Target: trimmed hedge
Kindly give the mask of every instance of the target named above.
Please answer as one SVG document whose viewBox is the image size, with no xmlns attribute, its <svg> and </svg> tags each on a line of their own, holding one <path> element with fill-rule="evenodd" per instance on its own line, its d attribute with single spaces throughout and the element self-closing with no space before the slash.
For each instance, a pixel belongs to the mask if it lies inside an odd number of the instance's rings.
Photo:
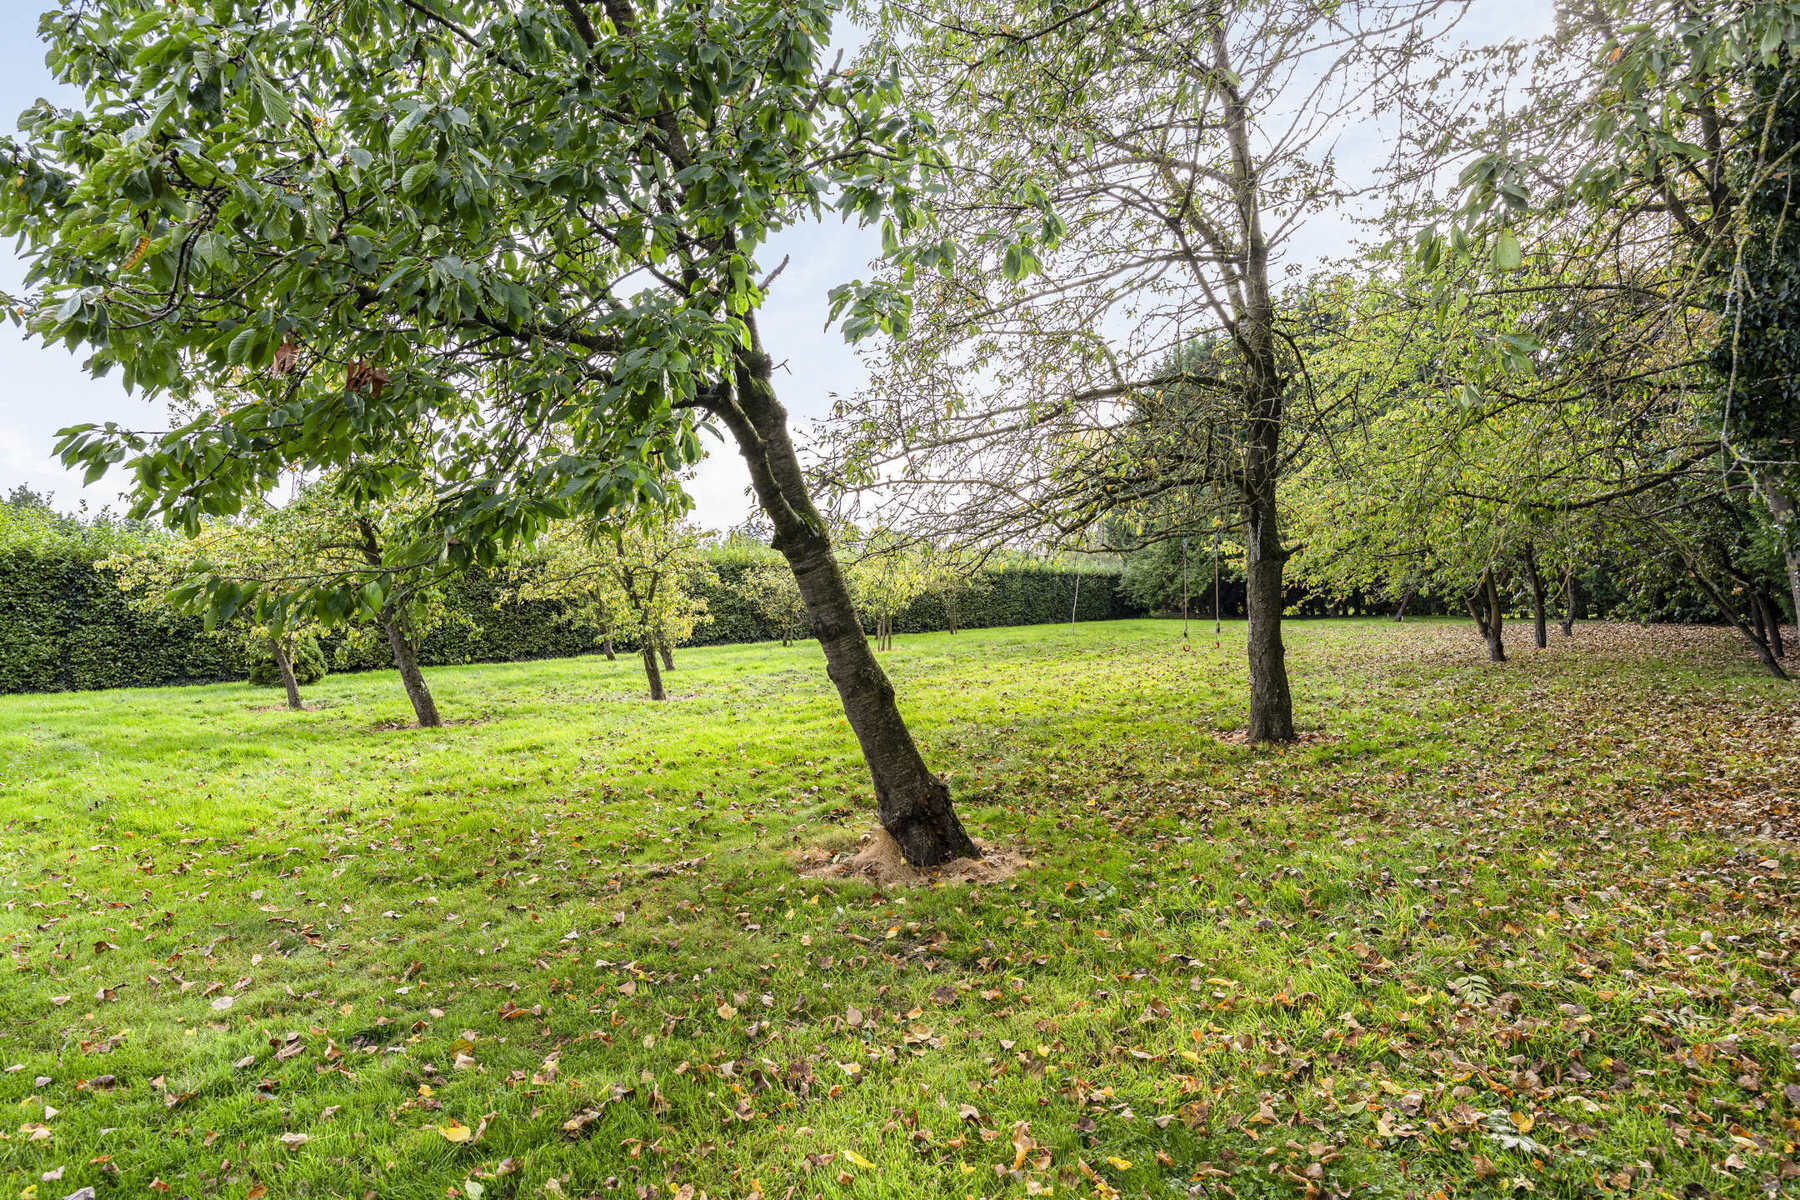
<svg viewBox="0 0 1800 1200">
<path fill-rule="evenodd" d="M 246 679 L 248 665 L 236 640 L 205 633 L 198 618 L 148 614 L 132 606 L 111 576 L 94 565 L 144 533 L 123 525 L 87 525 L 33 510 L 0 505 L 0 694 L 210 682 Z M 501 590 L 492 579 L 474 575 L 455 584 L 449 607 L 460 617 L 426 638 L 419 652 L 424 665 L 566 657 L 598 650 L 598 638 L 560 622 L 557 606 L 548 602 L 500 602 Z M 1017 566 L 989 572 L 986 593 L 960 601 L 958 626 L 968 628 L 1068 621 L 1075 594 L 1076 572 Z M 696 632 L 694 645 L 770 641 L 777 636 L 733 586 L 750 564 L 735 559 L 715 564 L 721 582 L 704 593 L 712 619 Z M 1123 595 L 1115 573 L 1081 572 L 1078 619 L 1093 621 L 1141 614 Z M 334 636 L 322 642 L 334 671 L 392 667 L 385 643 L 375 638 L 359 646 Z M 948 628 L 941 599 L 927 595 L 910 606 L 895 623 L 896 632 L 921 632 Z"/>
</svg>

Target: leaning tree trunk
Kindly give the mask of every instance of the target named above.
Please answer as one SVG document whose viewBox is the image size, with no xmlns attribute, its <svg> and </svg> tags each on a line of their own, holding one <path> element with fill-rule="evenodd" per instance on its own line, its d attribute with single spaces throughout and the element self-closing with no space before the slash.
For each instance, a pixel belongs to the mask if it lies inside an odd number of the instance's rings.
<svg viewBox="0 0 1800 1200">
<path fill-rule="evenodd" d="M 1409 587 L 1403 594 L 1391 620 L 1401 622 L 1408 606 L 1416 592 L 1416 587 Z"/>
<path fill-rule="evenodd" d="M 1569 567 L 1565 573 L 1565 596 L 1566 600 L 1565 617 L 1561 624 L 1563 636 L 1572 637 L 1573 627 L 1577 619 L 1579 602 L 1578 593 L 1578 583 L 1573 567 Z"/>
<path fill-rule="evenodd" d="M 384 618 L 382 623 L 388 637 L 398 671 L 421 728 L 440 727 L 442 721 L 418 664 L 416 653 L 399 619 L 391 615 Z"/>
<path fill-rule="evenodd" d="M 641 657 L 648 683 L 650 698 L 654 701 L 666 701 L 666 694 L 660 670 L 658 666 L 655 639 L 646 633 L 640 636 Z"/>
<path fill-rule="evenodd" d="M 1490 661 L 1503 663 L 1506 659 L 1502 633 L 1503 613 L 1498 590 L 1492 569 L 1483 573 L 1480 591 L 1480 607 L 1485 611 L 1482 626 Z"/>
<path fill-rule="evenodd" d="M 666 640 L 659 636 L 656 640 L 657 650 L 661 658 L 663 669 L 671 671 L 675 669 L 674 657 L 671 648 Z"/>
<path fill-rule="evenodd" d="M 1487 621 L 1485 607 L 1485 595 L 1482 586 L 1478 584 L 1476 590 L 1467 597 L 1465 603 L 1471 618 L 1476 622 L 1479 634 L 1485 640 L 1487 636 Z"/>
<path fill-rule="evenodd" d="M 879 821 L 913 865 L 934 865 L 980 854 L 953 810 L 948 786 L 927 767 L 897 707 L 893 687 L 871 651 L 821 517 L 810 498 L 782 408 L 770 383 L 770 361 L 755 339 L 755 323 L 750 319 L 754 350 L 739 352 L 733 391 L 717 390 L 709 396 L 711 409 L 730 430 L 750 471 L 754 491 L 775 529 L 773 544 L 790 565 L 847 717 L 871 773 Z"/>
<path fill-rule="evenodd" d="M 1249 739 L 1254 742 L 1289 742 L 1295 739 L 1291 692 L 1285 665 L 1285 652 L 1281 637 L 1281 619 L 1284 602 L 1283 574 L 1286 554 L 1281 546 L 1273 486 L 1248 501 L 1247 564 L 1248 657 L 1250 690 Z"/>
<path fill-rule="evenodd" d="M 296 711 L 303 710 L 303 704 L 291 659 L 279 637 L 271 636 L 270 640 L 275 661 L 279 670 L 286 693 L 288 709 Z"/>
<path fill-rule="evenodd" d="M 1714 602 L 1715 606 L 1749 643 L 1760 664 L 1777 679 L 1788 680 L 1789 676 L 1780 663 L 1764 632 L 1753 627 L 1729 600 L 1721 587 L 1699 568 L 1695 560 L 1683 553 L 1690 575 Z M 1752 603 L 1752 614 L 1758 612 Z"/>
<path fill-rule="evenodd" d="M 1753 601 L 1761 611 L 1768 641 L 1771 649 L 1777 659 L 1786 657 L 1786 650 L 1781 629 L 1781 614 L 1778 604 L 1767 593 L 1759 591 L 1753 596 Z"/>
<path fill-rule="evenodd" d="M 1538 567 L 1534 548 L 1528 543 L 1524 549 L 1524 559 L 1533 601 L 1534 637 L 1536 648 L 1547 649 L 1546 589 Z"/>
<path fill-rule="evenodd" d="M 602 645 L 602 650 L 605 656 L 608 661 L 616 661 L 616 650 L 612 634 L 608 633 L 603 636 Z"/>
</svg>

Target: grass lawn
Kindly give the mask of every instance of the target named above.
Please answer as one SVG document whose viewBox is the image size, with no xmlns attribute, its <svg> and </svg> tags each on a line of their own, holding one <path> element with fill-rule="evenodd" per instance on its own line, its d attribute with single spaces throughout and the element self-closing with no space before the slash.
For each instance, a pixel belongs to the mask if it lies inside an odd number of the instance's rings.
<svg viewBox="0 0 1800 1200">
<path fill-rule="evenodd" d="M 904 637 L 887 658 L 906 710 L 977 837 L 1029 853 L 1034 865 L 1006 883 L 883 891 L 867 881 L 802 879 L 792 861 L 803 846 L 851 847 L 873 821 L 866 777 L 814 646 L 685 650 L 664 706 L 647 701 L 636 662 L 586 659 L 428 671 L 450 727 L 419 732 L 392 673 L 328 677 L 298 715 L 248 685 L 0 698 L 0 1108 L 0 1200 L 118 1195 L 425 1198 L 1142 1195 L 1317 1196 L 1761 1196 L 1800 1191 L 1800 692 L 1762 676 L 1722 631 L 1590 626 L 1538 653 L 1514 626 L 1514 662 L 1491 668 L 1467 623 L 1295 622 L 1287 638 L 1306 743 L 1273 753 L 1230 741 L 1244 706 L 1243 626 L 1180 650 L 1179 624 L 1139 622 Z"/>
</svg>

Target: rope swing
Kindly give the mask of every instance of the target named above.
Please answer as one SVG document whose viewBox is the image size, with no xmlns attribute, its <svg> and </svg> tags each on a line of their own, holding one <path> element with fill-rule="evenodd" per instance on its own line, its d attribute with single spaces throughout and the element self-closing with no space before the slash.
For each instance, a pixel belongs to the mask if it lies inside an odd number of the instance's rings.
<svg viewBox="0 0 1800 1200">
<path fill-rule="evenodd" d="M 1185 647 L 1189 637 L 1189 585 L 1188 562 L 1188 538 L 1184 535 L 1182 539 L 1182 586 L 1183 642 Z"/>
<path fill-rule="evenodd" d="M 1213 536 L 1213 540 L 1215 575 L 1214 586 L 1215 616 L 1215 649 L 1221 648 L 1220 568 L 1220 555 L 1221 535 L 1219 530 L 1215 529 Z"/>
</svg>

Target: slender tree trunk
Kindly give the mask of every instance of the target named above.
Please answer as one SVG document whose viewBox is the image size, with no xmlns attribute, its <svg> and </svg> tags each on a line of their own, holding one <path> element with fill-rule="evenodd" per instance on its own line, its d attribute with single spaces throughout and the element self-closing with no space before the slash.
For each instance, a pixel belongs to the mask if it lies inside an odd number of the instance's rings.
<svg viewBox="0 0 1800 1200">
<path fill-rule="evenodd" d="M 740 352 L 735 372 L 735 393 L 713 392 L 711 409 L 731 431 L 749 468 L 754 489 L 775 530 L 773 543 L 792 568 L 829 671 L 871 774 L 880 824 L 895 839 L 909 864 L 932 865 L 980 854 L 953 810 L 948 786 L 927 767 L 896 705 L 893 687 L 870 649 L 820 514 L 811 501 L 787 426 L 786 414 L 770 385 L 770 359 L 762 352 L 752 316 L 749 321 L 755 351 Z"/>
<path fill-rule="evenodd" d="M 1533 601 L 1534 633 L 1535 646 L 1540 649 L 1547 649 L 1546 588 L 1537 564 L 1534 547 L 1527 542 L 1523 554 Z"/>
<path fill-rule="evenodd" d="M 612 634 L 609 632 L 603 636 L 602 645 L 602 649 L 605 656 L 608 661 L 616 661 L 616 650 Z"/>
<path fill-rule="evenodd" d="M 1466 598 L 1466 606 L 1472 618 L 1477 624 L 1479 635 L 1486 641 L 1489 636 L 1485 587 L 1486 578 L 1485 574 L 1474 591 Z"/>
<path fill-rule="evenodd" d="M 1781 629 L 1781 613 L 1778 603 L 1768 593 L 1759 590 L 1754 595 L 1754 602 L 1761 612 L 1768 642 L 1773 653 L 1777 659 L 1786 658 L 1786 648 Z"/>
<path fill-rule="evenodd" d="M 1565 571 L 1565 617 L 1561 625 L 1563 636 L 1572 637 L 1573 627 L 1577 619 L 1579 602 L 1578 595 L 1578 581 L 1572 566 Z"/>
<path fill-rule="evenodd" d="M 1503 611 L 1494 573 L 1491 569 L 1483 575 L 1482 597 L 1486 612 L 1486 619 L 1484 627 L 1490 662 L 1505 662 L 1506 658 L 1502 635 Z"/>
<path fill-rule="evenodd" d="M 415 650 L 407 636 L 400 620 L 390 615 L 383 620 L 383 626 L 388 637 L 398 671 L 421 728 L 441 727 L 442 721 L 418 664 Z"/>
<path fill-rule="evenodd" d="M 1248 651 L 1250 687 L 1249 739 L 1254 742 L 1289 742 L 1295 739 L 1291 693 L 1285 665 L 1285 652 L 1281 637 L 1281 619 L 1284 600 L 1283 574 L 1286 556 L 1280 542 L 1273 486 L 1248 505 L 1247 564 Z"/>
<path fill-rule="evenodd" d="M 666 639 L 659 637 L 656 640 L 657 649 L 662 661 L 663 670 L 673 671 L 675 667 L 673 652 Z"/>
<path fill-rule="evenodd" d="M 1392 620 L 1396 622 L 1402 621 L 1407 608 L 1416 591 L 1416 587 L 1408 587 L 1402 596 L 1394 614 Z"/>
<path fill-rule="evenodd" d="M 1765 610 L 1758 596 L 1753 592 L 1749 596 L 1748 615 L 1752 629 L 1757 639 L 1769 641 L 1768 632 L 1765 617 Z"/>
<path fill-rule="evenodd" d="M 666 697 L 663 680 L 658 666 L 655 640 L 647 633 L 640 636 L 641 657 L 648 683 L 650 698 L 654 701 L 665 701 Z"/>
<path fill-rule="evenodd" d="M 286 693 L 288 709 L 296 711 L 302 711 L 304 707 L 290 656 L 279 637 L 271 636 L 270 640 L 275 661 L 278 667 Z"/>
</svg>

